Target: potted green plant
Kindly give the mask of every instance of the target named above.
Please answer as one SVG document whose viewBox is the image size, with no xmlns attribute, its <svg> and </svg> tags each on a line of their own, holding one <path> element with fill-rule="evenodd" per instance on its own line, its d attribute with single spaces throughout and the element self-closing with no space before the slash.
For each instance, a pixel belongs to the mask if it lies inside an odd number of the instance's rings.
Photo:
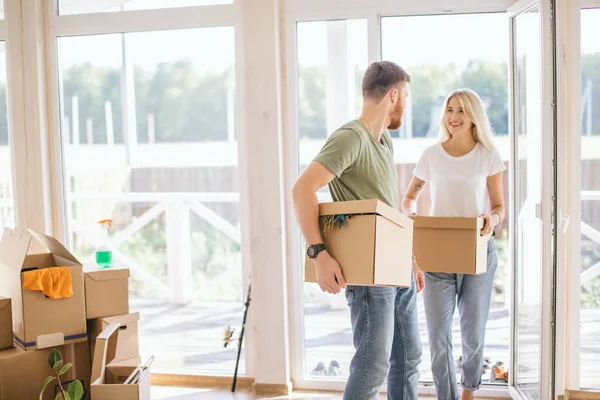
<svg viewBox="0 0 600 400">
<path fill-rule="evenodd" d="M 55 400 L 81 400 L 85 391 L 82 384 L 78 379 L 73 380 L 69 385 L 65 392 L 64 388 L 59 377 L 65 374 L 73 367 L 73 363 L 64 363 L 60 350 L 54 349 L 50 352 L 48 359 L 48 365 L 53 369 L 54 374 L 46 378 L 41 392 L 40 393 L 39 400 L 43 400 L 43 395 L 44 391 L 50 382 L 57 380 L 58 382 L 58 386 L 60 390 L 55 397 Z"/>
</svg>

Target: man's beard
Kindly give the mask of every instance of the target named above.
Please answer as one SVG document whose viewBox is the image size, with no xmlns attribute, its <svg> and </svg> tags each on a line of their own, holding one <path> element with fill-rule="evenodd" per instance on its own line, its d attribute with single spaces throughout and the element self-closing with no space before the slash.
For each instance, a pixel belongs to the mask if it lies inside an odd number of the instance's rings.
<svg viewBox="0 0 600 400">
<path fill-rule="evenodd" d="M 388 125 L 388 129 L 391 130 L 396 130 L 400 128 L 402 124 L 403 109 L 400 102 L 398 102 L 395 108 L 390 114 L 390 124 Z"/>
</svg>

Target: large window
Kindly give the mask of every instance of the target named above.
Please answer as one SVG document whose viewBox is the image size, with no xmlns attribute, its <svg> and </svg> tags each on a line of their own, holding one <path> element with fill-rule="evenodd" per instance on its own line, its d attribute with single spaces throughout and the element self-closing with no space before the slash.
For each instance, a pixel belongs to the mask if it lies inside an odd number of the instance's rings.
<svg viewBox="0 0 600 400">
<path fill-rule="evenodd" d="M 582 104 L 581 170 L 581 260 L 580 281 L 581 285 L 580 344 L 580 387 L 587 389 L 600 389 L 600 351 L 598 347 L 600 312 L 600 164 L 600 44 L 597 39 L 600 35 L 600 8 L 586 9 L 581 11 L 581 34 Z"/>
<path fill-rule="evenodd" d="M 236 355 L 235 346 L 222 347 L 225 326 L 240 326 L 243 315 L 244 286 L 241 260 L 238 161 L 235 119 L 235 51 L 233 27 L 212 28 L 59 38 L 61 121 L 67 224 L 71 248 L 87 267 L 94 268 L 94 251 L 98 243 L 98 220 L 109 218 L 114 220 L 111 236 L 116 267 L 128 267 L 131 272 L 130 288 L 131 310 L 141 312 L 140 343 L 142 358 L 155 355 L 154 370 L 190 374 L 233 374 Z M 245 365 L 242 359 L 240 373 L 244 373 Z"/>
<path fill-rule="evenodd" d="M 424 149 L 437 141 L 439 129 L 439 119 L 445 97 L 454 89 L 466 87 L 476 91 L 484 102 L 496 136 L 496 144 L 506 164 L 510 159 L 510 142 L 508 134 L 508 37 L 507 18 L 504 13 L 492 14 L 481 14 L 390 17 L 382 19 L 382 59 L 394 61 L 407 70 L 411 77 L 410 93 L 403 125 L 399 131 L 393 132 L 400 193 L 402 197 L 412 176 L 412 171 Z M 483 383 L 497 383 L 490 380 L 492 366 L 499 362 L 509 366 L 510 308 L 508 220 L 496 230 L 496 245 L 499 263 L 495 278 L 492 297 L 492 306 L 486 330 Z M 420 332 L 423 348 L 423 357 L 421 367 L 421 381 L 432 382 L 429 346 L 422 295 L 418 295 Z M 452 335 L 455 360 L 459 363 L 462 351 L 458 310 L 454 317 Z M 419 213 L 425 216 L 429 210 L 429 195 L 427 189 L 420 198 Z M 509 216 L 508 187 L 509 172 L 504 173 L 505 205 Z M 457 379 L 460 379 L 460 368 L 457 368 Z"/>
</svg>

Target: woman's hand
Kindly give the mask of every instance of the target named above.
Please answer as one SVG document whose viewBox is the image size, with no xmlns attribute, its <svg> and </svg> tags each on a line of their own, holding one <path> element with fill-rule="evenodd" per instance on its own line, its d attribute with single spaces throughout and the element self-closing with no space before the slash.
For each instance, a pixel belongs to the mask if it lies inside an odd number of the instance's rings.
<svg viewBox="0 0 600 400">
<path fill-rule="evenodd" d="M 481 231 L 481 236 L 485 236 L 492 233 L 492 232 L 495 227 L 493 224 L 493 214 L 492 216 L 487 214 L 483 214 L 479 216 L 484 219 L 484 225 Z"/>
</svg>

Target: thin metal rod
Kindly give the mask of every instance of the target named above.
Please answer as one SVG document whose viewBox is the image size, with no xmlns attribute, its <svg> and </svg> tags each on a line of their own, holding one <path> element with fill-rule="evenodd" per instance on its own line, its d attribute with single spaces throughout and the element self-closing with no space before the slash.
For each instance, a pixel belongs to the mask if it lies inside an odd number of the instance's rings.
<svg viewBox="0 0 600 400">
<path fill-rule="evenodd" d="M 245 308 L 242 326 L 241 328 L 240 337 L 238 341 L 238 350 L 235 369 L 231 391 L 234 392 L 236 387 L 238 370 L 240 358 L 243 339 L 248 310 L 251 300 L 251 284 L 249 282 L 247 295 L 245 304 Z"/>
</svg>

